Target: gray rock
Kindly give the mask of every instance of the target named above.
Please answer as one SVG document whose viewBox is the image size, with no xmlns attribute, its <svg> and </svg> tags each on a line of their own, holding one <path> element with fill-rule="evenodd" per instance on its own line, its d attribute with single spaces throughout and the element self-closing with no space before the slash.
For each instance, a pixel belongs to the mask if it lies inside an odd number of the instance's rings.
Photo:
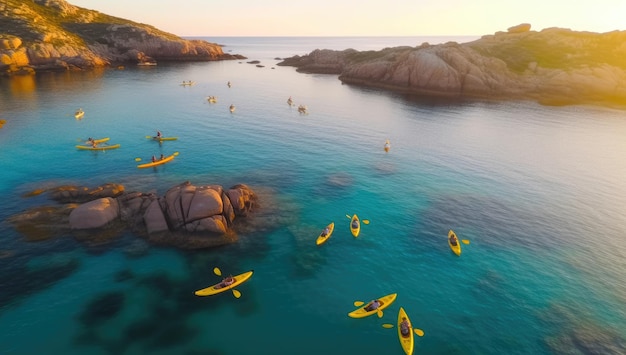
<svg viewBox="0 0 626 355">
<path fill-rule="evenodd" d="M 119 206 L 117 200 L 107 197 L 88 202 L 77 207 L 71 212 L 69 217 L 70 229 L 86 229 L 101 228 L 119 217 Z"/>
</svg>

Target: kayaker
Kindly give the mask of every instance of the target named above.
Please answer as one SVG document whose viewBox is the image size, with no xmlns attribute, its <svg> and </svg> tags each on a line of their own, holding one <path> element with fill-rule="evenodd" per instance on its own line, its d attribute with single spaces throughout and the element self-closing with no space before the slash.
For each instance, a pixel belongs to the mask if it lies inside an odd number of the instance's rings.
<svg viewBox="0 0 626 355">
<path fill-rule="evenodd" d="M 156 139 L 157 138 L 159 139 L 162 138 L 162 133 L 159 131 L 157 131 Z"/>
<path fill-rule="evenodd" d="M 377 299 L 370 301 L 366 307 L 365 308 L 366 311 L 371 311 L 375 310 L 379 308 L 381 304 L 379 300 Z"/>
<path fill-rule="evenodd" d="M 323 230 L 322 235 L 323 236 L 329 235 L 328 234 L 330 231 L 328 227 L 327 227 Z"/>
<path fill-rule="evenodd" d="M 153 161 L 151 162 L 156 162 L 156 157 L 157 156 L 153 155 L 151 160 Z"/>
<path fill-rule="evenodd" d="M 357 219 L 355 219 L 353 220 L 351 225 L 353 229 L 359 228 L 359 223 Z"/>
<path fill-rule="evenodd" d="M 451 235 L 450 240 L 450 244 L 454 246 L 456 246 L 458 242 L 456 237 L 453 233 L 453 235 Z"/>
<path fill-rule="evenodd" d="M 235 281 L 234 277 L 231 275 L 229 275 L 229 276 L 223 279 L 222 282 L 217 285 L 216 288 L 221 288 L 226 287 L 233 284 Z"/>
<path fill-rule="evenodd" d="M 91 144 L 92 144 L 92 148 L 96 148 L 97 147 L 97 143 L 96 141 L 92 139 Z"/>
<path fill-rule="evenodd" d="M 164 158 L 164 154 L 162 154 L 161 153 L 160 158 L 159 160 L 163 160 Z"/>
<path fill-rule="evenodd" d="M 401 318 L 403 319 L 400 325 L 401 330 L 401 334 L 404 336 L 408 336 L 410 333 L 410 328 L 411 326 L 409 322 L 406 317 Z"/>
</svg>

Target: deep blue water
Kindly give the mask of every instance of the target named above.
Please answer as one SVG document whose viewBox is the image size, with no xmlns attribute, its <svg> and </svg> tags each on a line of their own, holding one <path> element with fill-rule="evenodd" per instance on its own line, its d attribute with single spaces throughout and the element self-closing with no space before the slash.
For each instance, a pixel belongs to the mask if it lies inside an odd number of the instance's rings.
<svg viewBox="0 0 626 355">
<path fill-rule="evenodd" d="M 155 67 L 54 74 L 0 79 L 0 118 L 8 121 L 0 131 L 1 180 L 0 235 L 0 353 L 13 354 L 358 354 L 403 354 L 395 330 L 381 327 L 394 322 L 401 305 L 425 335 L 416 339 L 415 354 L 542 354 L 571 353 L 617 354 L 626 352 L 626 214 L 626 111 L 588 106 L 545 107 L 531 102 L 441 102 L 341 84 L 335 75 L 298 74 L 292 67 L 276 67 L 277 59 L 321 48 L 366 50 L 459 39 L 441 38 L 205 38 L 262 64 L 263 69 L 242 61 L 166 64 Z M 45 196 L 21 197 L 31 190 L 68 184 L 95 186 L 108 182 L 122 183 L 128 191 L 153 191 L 160 194 L 184 180 L 197 184 L 249 184 L 262 197 L 258 228 L 241 231 L 235 244 L 212 250 L 185 251 L 148 245 L 130 232 L 103 242 L 80 238 L 70 233 L 50 240 L 32 241 L 9 224 L 5 219 L 31 207 L 55 204 Z M 233 274 L 255 269 L 252 279 L 239 287 L 241 299 L 228 294 L 199 299 L 192 292 L 220 280 L 211 272 L 215 266 Z M 399 296 L 380 318 L 350 319 L 354 301 L 365 301 L 394 292 Z M 122 148 L 104 152 L 78 151 L 73 146 L 89 136 L 110 138 Z M 135 159 L 176 151 L 181 154 L 171 163 L 156 169 L 137 169 Z M 449 228 L 470 241 L 459 258 L 452 254 L 445 240 Z M 347 213 L 371 220 L 356 240 L 349 233 Z M 315 238 L 330 220 L 337 224 L 329 242 L 317 248 Z M 144 138 L 157 130 L 180 139 L 159 145 Z M 285 103 L 289 96 L 310 110 L 303 116 Z M 87 112 L 82 120 L 74 120 L 73 113 L 79 106 Z M 179 86 L 182 80 L 195 80 L 194 87 Z M 219 97 L 216 105 L 206 102 L 210 94 Z M 387 138 L 392 146 L 387 154 L 382 147 Z"/>
</svg>

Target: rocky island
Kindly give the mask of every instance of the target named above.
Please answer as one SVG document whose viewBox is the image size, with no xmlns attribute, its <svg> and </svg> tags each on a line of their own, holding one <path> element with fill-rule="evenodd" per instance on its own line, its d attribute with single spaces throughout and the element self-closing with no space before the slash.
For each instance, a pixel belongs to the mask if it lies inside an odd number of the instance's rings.
<svg viewBox="0 0 626 355">
<path fill-rule="evenodd" d="M 236 59 L 245 59 L 244 56 L 224 53 L 220 45 L 199 40 L 186 40 L 172 34 L 161 31 L 151 26 L 103 14 L 99 12 L 74 6 L 63 0 L 3 0 L 0 5 L 0 75 L 29 74 L 41 71 L 60 70 L 80 70 L 115 65 L 153 63 L 161 61 L 210 61 Z"/>
<path fill-rule="evenodd" d="M 287 58 L 277 65 L 296 67 L 299 72 L 336 74 L 342 83 L 381 88 L 409 94 L 451 97 L 455 98 L 504 99 L 531 99 L 547 105 L 592 104 L 626 107 L 626 31 L 616 31 L 605 33 L 580 32 L 559 28 L 551 28 L 532 32 L 530 23 L 509 27 L 507 31 L 484 36 L 477 40 L 461 44 L 454 42 L 436 45 L 425 43 L 415 47 L 408 46 L 388 48 L 377 51 L 360 51 L 348 49 L 342 51 L 318 49 L 306 55 Z"/>
<path fill-rule="evenodd" d="M 44 195 L 58 204 L 35 207 L 12 216 L 8 220 L 29 242 L 54 238 L 63 235 L 72 234 L 83 240 L 97 240 L 110 239 L 128 230 L 155 244 L 166 245 L 187 249 L 194 249 L 212 247 L 234 242 L 238 238 L 234 226 L 235 218 L 248 216 L 258 204 L 257 194 L 245 184 L 238 184 L 226 189 L 219 185 L 195 185 L 187 181 L 168 189 L 163 196 L 137 191 L 127 192 L 122 184 L 110 183 L 95 187 L 67 185 L 33 191 L 24 197 Z"/>
</svg>

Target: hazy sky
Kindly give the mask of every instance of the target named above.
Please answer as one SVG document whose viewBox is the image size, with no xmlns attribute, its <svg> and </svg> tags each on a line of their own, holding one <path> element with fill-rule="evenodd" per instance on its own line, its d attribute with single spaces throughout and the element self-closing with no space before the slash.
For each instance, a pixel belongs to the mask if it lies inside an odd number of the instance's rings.
<svg viewBox="0 0 626 355">
<path fill-rule="evenodd" d="M 68 0 L 71 4 L 134 21 L 152 25 L 162 30 L 181 36 L 410 36 L 433 35 L 483 35 L 505 30 L 509 27 L 522 23 L 531 23 L 533 31 L 551 27 L 560 27 L 580 31 L 605 32 L 616 30 L 626 30 L 626 0 L 435 0 L 385 0 L 379 1 L 357 0 L 231 0 L 225 1 L 205 0 Z"/>
</svg>

